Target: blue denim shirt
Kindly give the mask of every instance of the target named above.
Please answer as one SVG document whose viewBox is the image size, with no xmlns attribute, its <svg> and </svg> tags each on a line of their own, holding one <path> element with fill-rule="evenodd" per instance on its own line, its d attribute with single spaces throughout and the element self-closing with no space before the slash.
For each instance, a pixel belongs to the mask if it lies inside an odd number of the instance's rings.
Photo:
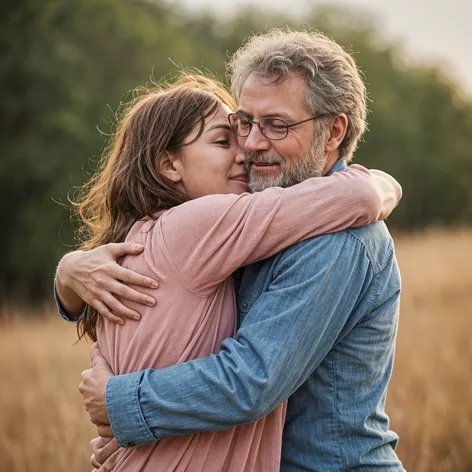
<svg viewBox="0 0 472 472">
<path fill-rule="evenodd" d="M 400 279 L 392 240 L 384 223 L 375 223 L 368 226 L 313 238 L 297 244 L 268 259 L 247 267 L 243 274 L 238 292 L 241 325 L 235 338 L 223 341 L 219 354 L 158 370 L 151 370 L 112 377 L 107 386 L 107 408 L 113 431 L 119 443 L 125 447 L 153 442 L 163 437 L 223 429 L 257 420 L 270 412 L 285 399 L 289 398 L 282 447 L 282 471 L 337 471 L 350 469 L 366 471 L 403 471 L 395 452 L 398 436 L 389 429 L 389 420 L 384 409 L 388 382 L 391 376 L 399 312 Z M 341 170 L 344 164 L 338 163 L 334 170 Z"/>
</svg>

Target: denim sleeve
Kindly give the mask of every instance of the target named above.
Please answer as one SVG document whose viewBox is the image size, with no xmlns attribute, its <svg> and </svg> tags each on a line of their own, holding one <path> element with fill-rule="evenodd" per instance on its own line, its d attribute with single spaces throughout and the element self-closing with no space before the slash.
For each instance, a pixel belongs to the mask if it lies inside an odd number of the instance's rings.
<svg viewBox="0 0 472 472">
<path fill-rule="evenodd" d="M 79 323 L 77 322 L 84 317 L 85 313 L 85 309 L 84 307 L 84 311 L 80 314 L 78 318 L 74 319 L 70 318 L 68 313 L 64 307 L 59 297 L 57 291 L 56 282 L 54 279 L 54 297 L 57 309 L 61 317 L 65 320 L 69 322 L 75 323 Z"/>
<path fill-rule="evenodd" d="M 143 417 L 139 403 L 138 388 L 144 371 L 129 374 L 111 377 L 107 384 L 106 393 L 106 405 L 108 414 L 111 420 L 111 424 L 114 435 L 119 444 L 123 447 L 133 447 L 137 445 L 142 445 L 154 442 L 155 438 L 149 429 Z"/>
<path fill-rule="evenodd" d="M 128 374 L 116 377 L 110 382 L 107 394 L 108 412 L 115 433 L 120 439 L 120 444 L 141 443 L 140 425 L 133 431 L 120 418 L 120 412 L 140 406 L 140 413 L 155 440 L 165 437 L 225 429 L 237 425 L 255 421 L 266 415 L 294 392 L 316 368 L 333 346 L 372 274 L 372 270 L 363 246 L 345 231 L 319 237 L 293 246 L 283 254 L 277 264 L 269 289 L 263 293 L 246 316 L 236 337 L 224 341 L 218 354 L 159 370 L 148 369 L 139 374 Z M 126 387 L 131 378 L 133 383 L 131 388 Z"/>
</svg>

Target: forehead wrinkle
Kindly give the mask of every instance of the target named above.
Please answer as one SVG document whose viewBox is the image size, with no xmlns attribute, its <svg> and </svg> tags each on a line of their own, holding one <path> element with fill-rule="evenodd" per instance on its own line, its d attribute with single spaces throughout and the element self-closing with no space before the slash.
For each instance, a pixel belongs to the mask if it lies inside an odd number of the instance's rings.
<svg viewBox="0 0 472 472">
<path fill-rule="evenodd" d="M 306 93 L 303 93 L 307 85 L 305 77 L 297 74 L 291 75 L 278 81 L 273 80 L 273 77 L 264 77 L 266 83 L 261 83 L 262 77 L 250 76 L 244 86 L 239 102 L 239 108 L 238 112 L 251 118 L 256 117 L 259 119 L 268 118 L 279 118 L 289 122 L 296 122 L 310 115 L 303 116 L 306 111 L 310 114 L 311 110 L 307 103 Z M 250 113 L 245 110 L 246 106 L 255 113 Z"/>
<path fill-rule="evenodd" d="M 270 111 L 265 113 L 261 116 L 264 118 L 270 117 L 275 118 L 280 118 L 286 121 L 289 121 L 293 119 L 294 118 L 287 113 L 288 112 L 276 111 Z"/>
<path fill-rule="evenodd" d="M 293 120 L 293 116 L 289 115 L 287 112 L 279 111 L 268 111 L 270 112 L 265 112 L 260 115 L 260 119 L 267 118 L 280 118 L 286 121 L 288 121 Z M 239 109 L 237 113 L 245 116 L 252 119 L 254 115 L 241 109 Z"/>
</svg>

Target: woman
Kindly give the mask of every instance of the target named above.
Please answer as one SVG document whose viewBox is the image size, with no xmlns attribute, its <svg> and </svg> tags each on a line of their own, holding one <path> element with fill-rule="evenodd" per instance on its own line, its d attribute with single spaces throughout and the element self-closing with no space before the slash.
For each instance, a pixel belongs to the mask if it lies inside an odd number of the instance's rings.
<svg viewBox="0 0 472 472">
<path fill-rule="evenodd" d="M 206 78 L 185 76 L 173 86 L 168 86 L 139 98 L 124 114 L 97 176 L 92 180 L 87 194 L 80 206 L 81 215 L 91 233 L 83 248 L 91 249 L 110 242 L 132 241 L 146 246 L 143 254 L 121 261 L 124 266 L 160 281 L 160 297 L 157 307 L 139 308 L 143 319 L 120 326 L 101 318 L 91 309 L 80 323 L 80 334 L 97 339 L 102 353 L 116 374 L 150 368 L 160 368 L 217 352 L 222 341 L 234 334 L 237 316 L 231 275 L 237 268 L 268 257 L 303 239 L 355 225 L 362 225 L 382 217 L 383 197 L 390 201 L 393 193 L 399 195 L 399 188 L 390 178 L 378 172 L 373 175 L 358 165 L 329 177 L 311 179 L 288 189 L 272 188 L 253 195 L 248 194 L 243 155 L 226 118 L 234 106 L 230 96 L 218 85 Z M 218 432 L 166 438 L 155 444 L 135 449 L 120 450 L 112 457 L 115 471 L 278 471 L 285 409 L 284 403 L 258 422 Z"/>
</svg>

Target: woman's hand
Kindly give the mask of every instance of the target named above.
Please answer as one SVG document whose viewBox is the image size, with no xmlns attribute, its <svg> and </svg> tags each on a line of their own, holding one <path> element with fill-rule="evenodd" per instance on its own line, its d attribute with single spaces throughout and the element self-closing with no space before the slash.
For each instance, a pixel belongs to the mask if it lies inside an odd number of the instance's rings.
<svg viewBox="0 0 472 472">
<path fill-rule="evenodd" d="M 108 320 L 124 324 L 124 318 L 133 319 L 140 319 L 140 314 L 128 308 L 119 301 L 116 296 L 148 306 L 152 306 L 156 303 L 153 298 L 129 287 L 128 284 L 154 289 L 158 288 L 158 283 L 152 279 L 120 266 L 116 261 L 123 256 L 140 254 L 145 248 L 141 245 L 130 243 L 111 243 L 89 251 L 77 251 L 69 253 L 62 258 L 59 264 L 56 275 L 56 286 L 59 299 L 72 319 L 77 318 L 84 309 L 85 303 L 94 308 Z"/>
</svg>

